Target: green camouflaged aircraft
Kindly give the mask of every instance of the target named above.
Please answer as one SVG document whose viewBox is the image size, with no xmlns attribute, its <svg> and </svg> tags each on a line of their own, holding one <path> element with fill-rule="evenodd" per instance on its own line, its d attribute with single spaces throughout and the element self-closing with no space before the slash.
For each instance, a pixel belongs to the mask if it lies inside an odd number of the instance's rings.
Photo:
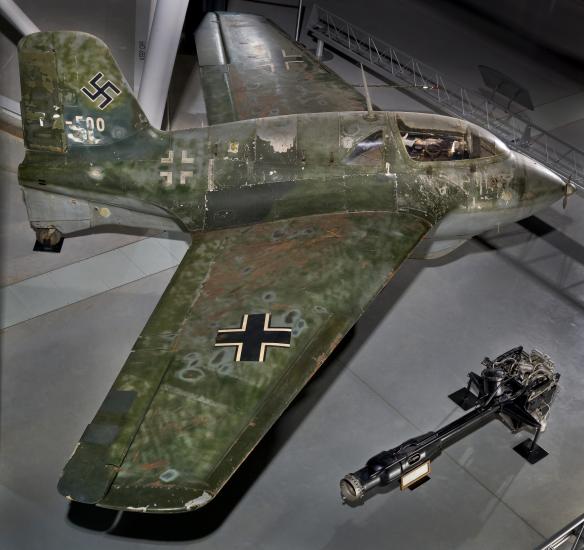
<svg viewBox="0 0 584 550">
<path fill-rule="evenodd" d="M 490 133 L 465 121 L 442 116 L 388 112 L 367 113 L 363 97 L 265 19 L 243 14 L 220 13 L 207 16 L 197 34 L 197 48 L 210 127 L 165 133 L 151 127 L 104 42 L 80 32 L 42 32 L 25 37 L 19 45 L 22 89 L 22 117 L 27 154 L 18 172 L 31 224 L 37 235 L 37 248 L 58 250 L 64 237 L 101 226 L 190 231 L 193 242 L 96 416 L 84 432 L 60 480 L 59 491 L 69 499 L 116 509 L 149 512 L 181 512 L 208 504 L 361 315 L 407 256 L 437 257 L 484 230 L 524 218 L 572 191 L 570 187 L 542 166 L 510 150 Z"/>
</svg>

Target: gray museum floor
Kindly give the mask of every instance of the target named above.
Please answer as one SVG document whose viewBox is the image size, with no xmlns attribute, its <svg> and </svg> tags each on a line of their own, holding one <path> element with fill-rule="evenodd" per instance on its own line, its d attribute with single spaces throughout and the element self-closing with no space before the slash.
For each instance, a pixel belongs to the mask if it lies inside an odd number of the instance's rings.
<svg viewBox="0 0 584 550">
<path fill-rule="evenodd" d="M 559 203 L 534 217 L 476 237 L 442 260 L 406 260 L 392 281 L 213 502 L 198 512 L 169 516 L 123 514 L 67 502 L 55 490 L 62 467 L 102 401 L 188 246 L 187 236 L 97 234 L 66 240 L 61 254 L 33 253 L 34 234 L 29 226 L 14 171 L 23 153 L 22 141 L 0 131 L 0 237 L 2 321 L 0 387 L 0 550 L 165 548 L 171 546 L 201 549 L 347 549 L 352 548 L 531 549 L 584 510 L 583 410 L 584 401 L 584 195 L 572 195 L 565 211 Z M 511 449 L 528 435 L 514 434 L 495 421 L 454 445 L 433 463 L 431 480 L 414 491 L 380 493 L 354 509 L 340 502 L 338 480 L 359 467 L 373 454 L 445 424 L 463 414 L 447 396 L 465 384 L 468 371 L 479 370 L 483 356 L 494 356 L 520 344 L 550 354 L 561 374 L 561 388 L 540 443 L 551 454 L 532 466 Z M 580 114 L 561 108 L 567 97 L 584 94 L 582 85 L 564 76 L 556 95 L 548 77 L 538 89 L 537 65 L 522 59 L 520 64 L 535 96 L 562 115 L 564 127 L 584 142 Z M 185 88 L 173 125 L 179 127 L 204 119 L 195 69 Z M 384 109 L 424 110 L 399 92 L 374 87 L 374 101 Z M 348 82 L 359 83 L 359 71 L 336 56 L 330 63 Z M 233 1 L 233 9 L 248 11 L 258 5 Z M 503 70 L 514 65 L 513 53 L 500 64 Z M 456 59 L 439 68 L 457 68 Z"/>
</svg>

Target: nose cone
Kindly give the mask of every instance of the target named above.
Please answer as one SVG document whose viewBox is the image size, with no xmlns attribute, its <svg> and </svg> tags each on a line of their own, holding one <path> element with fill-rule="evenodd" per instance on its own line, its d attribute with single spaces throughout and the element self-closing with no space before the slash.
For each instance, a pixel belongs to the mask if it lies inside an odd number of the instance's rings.
<svg viewBox="0 0 584 550">
<path fill-rule="evenodd" d="M 553 172 L 541 164 L 530 158 L 523 155 L 517 154 L 517 162 L 516 175 L 519 186 L 523 188 L 521 200 L 530 204 L 537 209 L 544 208 L 563 198 L 566 193 L 566 183 L 558 176 Z M 568 192 L 573 192 L 571 184 Z"/>
</svg>

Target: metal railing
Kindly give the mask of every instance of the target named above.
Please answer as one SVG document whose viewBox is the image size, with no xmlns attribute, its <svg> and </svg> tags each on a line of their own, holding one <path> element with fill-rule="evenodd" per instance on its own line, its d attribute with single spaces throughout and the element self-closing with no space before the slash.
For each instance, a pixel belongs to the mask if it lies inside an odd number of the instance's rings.
<svg viewBox="0 0 584 550">
<path fill-rule="evenodd" d="M 551 537 L 541 545 L 536 548 L 536 550 L 568 550 L 568 548 L 575 550 L 584 548 L 584 514 L 583 514 L 571 522 Z"/>
<path fill-rule="evenodd" d="M 570 179 L 579 189 L 584 190 L 584 151 L 558 138 L 530 121 L 525 113 L 509 111 L 507 107 L 497 103 L 493 97 L 462 86 L 435 69 L 319 6 L 314 4 L 308 23 L 308 33 L 331 48 L 368 67 L 381 76 L 436 112 L 462 118 L 486 128 L 502 140 L 511 148 L 527 155 L 542 163 L 566 180 Z"/>
</svg>

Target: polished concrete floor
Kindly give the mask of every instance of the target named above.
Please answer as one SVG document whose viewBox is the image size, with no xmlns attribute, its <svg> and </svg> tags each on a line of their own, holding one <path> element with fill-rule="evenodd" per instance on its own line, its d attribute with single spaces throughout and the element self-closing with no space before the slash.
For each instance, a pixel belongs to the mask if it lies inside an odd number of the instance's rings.
<svg viewBox="0 0 584 550">
<path fill-rule="evenodd" d="M 0 133 L 0 234 L 2 318 L 0 392 L 0 549 L 8 550 L 60 548 L 123 549 L 181 547 L 197 549 L 348 549 L 352 548 L 531 549 L 584 510 L 584 461 L 582 457 L 584 389 L 584 198 L 574 194 L 565 210 L 558 204 L 533 218 L 477 237 L 443 260 L 431 261 L 407 260 L 394 279 L 215 500 L 201 511 L 169 517 L 120 514 L 81 505 L 70 505 L 55 491 L 61 468 L 104 397 L 184 253 L 187 240 L 168 239 L 166 235 L 92 235 L 66 241 L 60 255 L 32 253 L 33 238 L 20 197 L 15 172 L 23 144 Z M 551 454 L 537 465 L 530 465 L 511 450 L 526 434 L 512 435 L 501 423 L 493 423 L 451 447 L 433 463 L 432 480 L 415 491 L 381 493 L 355 509 L 340 503 L 337 481 L 379 451 L 444 424 L 462 414 L 446 396 L 465 383 L 468 371 L 480 369 L 480 361 L 520 344 L 546 352 L 557 362 L 562 385 L 541 443 Z M 378 105 L 385 108 L 417 108 L 394 91 L 376 89 Z M 349 81 L 358 82 L 358 71 L 336 57 L 330 63 Z M 200 100 L 181 101 L 183 112 L 199 117 Z"/>
</svg>

